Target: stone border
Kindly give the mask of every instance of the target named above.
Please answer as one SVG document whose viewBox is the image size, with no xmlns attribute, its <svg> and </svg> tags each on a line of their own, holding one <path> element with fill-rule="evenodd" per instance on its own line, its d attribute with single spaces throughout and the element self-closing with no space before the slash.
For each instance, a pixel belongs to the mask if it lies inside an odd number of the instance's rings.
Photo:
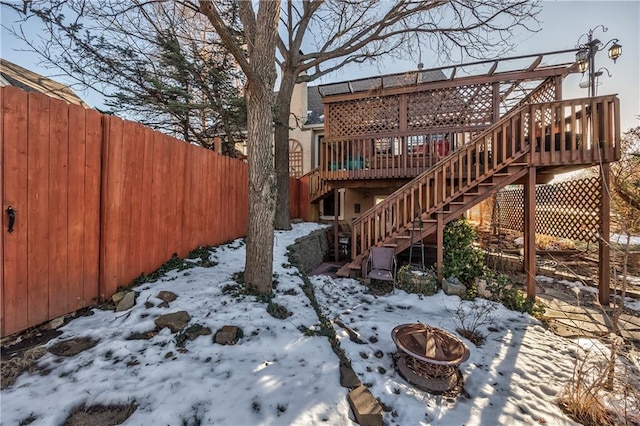
<svg viewBox="0 0 640 426">
<path fill-rule="evenodd" d="M 307 273 L 322 263 L 324 256 L 328 251 L 328 243 L 325 235 L 326 229 L 321 229 L 298 239 L 288 247 L 288 261 L 298 269 L 304 284 L 302 288 L 317 316 L 334 352 L 340 360 L 340 385 L 349 390 L 347 399 L 357 423 L 363 426 L 383 426 L 383 409 L 378 399 L 374 397 L 368 388 L 361 383 L 351 366 L 351 361 L 342 349 L 338 340 L 333 323 L 323 313 L 316 298 L 313 286 L 308 277 Z"/>
</svg>

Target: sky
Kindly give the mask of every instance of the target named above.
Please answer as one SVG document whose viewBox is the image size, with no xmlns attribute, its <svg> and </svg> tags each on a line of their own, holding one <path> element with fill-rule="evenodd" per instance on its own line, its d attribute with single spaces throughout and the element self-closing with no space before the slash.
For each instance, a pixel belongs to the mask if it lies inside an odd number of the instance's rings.
<svg viewBox="0 0 640 426">
<path fill-rule="evenodd" d="M 133 403 L 138 407 L 124 425 L 196 424 L 241 425 L 355 425 L 347 400 L 348 390 L 340 386 L 339 360 L 321 329 L 319 318 L 300 287 L 305 284 L 298 270 L 286 259 L 287 248 L 298 238 L 323 227 L 317 223 L 294 224 L 292 230 L 276 232 L 273 265 L 277 283 L 272 300 L 292 313 L 285 319 L 277 319 L 267 314 L 266 303 L 253 296 L 236 293 L 233 275 L 243 269 L 247 246 L 239 239 L 216 248 L 208 254 L 213 266 L 169 271 L 154 283 L 145 283 L 135 289 L 138 293 L 135 305 L 127 311 L 93 309 L 89 315 L 77 317 L 58 329 L 63 333 L 46 344 L 46 348 L 76 338 L 90 338 L 97 345 L 74 356 L 64 357 L 47 352 L 38 361 L 38 370 L 20 375 L 13 384 L 0 391 L 0 418 L 3 424 L 60 425 L 80 405 Z M 610 355 L 606 346 L 593 339 L 559 337 L 534 318 L 480 298 L 469 302 L 440 292 L 430 297 L 400 291 L 374 296 L 357 280 L 316 275 L 309 278 L 324 317 L 328 318 L 359 380 L 391 410 L 384 413 L 385 425 L 529 425 L 533 424 L 574 425 L 557 403 L 558 394 L 569 381 L 576 361 L 605 362 Z M 397 325 L 417 321 L 455 333 L 459 309 L 471 319 L 486 306 L 488 314 L 479 318 L 488 320 L 477 329 L 488 340 L 480 347 L 459 336 L 470 351 L 470 358 L 460 366 L 466 392 L 454 398 L 438 396 L 419 390 L 405 381 L 394 369 L 392 330 Z M 201 336 L 179 348 L 176 334 L 165 328 L 146 339 L 127 339 L 134 334 L 155 330 L 155 319 L 161 315 L 185 310 L 192 317 L 187 325 L 207 327 L 214 333 L 225 325 L 237 325 L 244 332 L 236 345 L 213 344 L 212 334 Z M 157 295 L 163 290 L 175 293 L 178 297 L 163 308 Z M 357 333 L 362 343 L 353 342 L 338 320 Z M 616 360 L 616 372 L 624 373 L 625 359 Z M 605 395 L 601 400 L 609 406 L 622 403 Z M 582 284 L 562 282 L 558 284 L 583 288 Z M 640 305 L 637 301 L 626 306 L 638 310 Z"/>
<path fill-rule="evenodd" d="M 518 46 L 509 56 L 530 54 L 574 48 L 582 35 L 601 24 L 609 29 L 605 34 L 600 27 L 594 32 L 594 36 L 604 42 L 616 37 L 623 46 L 623 53 L 615 65 L 607 56 L 606 50 L 599 53 L 596 57 L 597 68 L 606 67 L 612 75 L 611 79 L 604 76 L 598 89 L 598 94 L 619 94 L 621 101 L 621 125 L 623 130 L 640 125 L 638 118 L 640 114 L 640 0 L 628 1 L 542 1 L 542 10 L 538 18 L 541 22 L 541 31 L 534 34 L 528 33 L 517 33 Z M 9 34 L 5 27 L 13 24 L 15 16 L 3 7 L 0 11 L 3 28 L 0 33 L 0 53 L 2 57 L 46 76 L 56 76 L 57 72 L 40 63 L 37 55 L 24 52 L 25 46 Z M 375 66 L 351 66 L 333 73 L 318 81 L 318 83 L 326 83 L 376 75 L 415 70 L 417 65 L 414 60 L 395 60 L 384 61 Z M 587 89 L 579 87 L 581 74 L 569 76 L 565 81 L 564 90 L 564 98 L 578 98 L 587 96 Z M 103 103 L 95 94 L 79 92 L 90 105 L 100 107 Z M 428 53 L 423 53 L 423 61 L 426 67 L 441 65 L 429 57 Z M 30 24 L 28 29 L 33 36 L 37 38 L 38 26 Z M 71 83 L 67 78 L 57 77 L 62 83 Z"/>
</svg>

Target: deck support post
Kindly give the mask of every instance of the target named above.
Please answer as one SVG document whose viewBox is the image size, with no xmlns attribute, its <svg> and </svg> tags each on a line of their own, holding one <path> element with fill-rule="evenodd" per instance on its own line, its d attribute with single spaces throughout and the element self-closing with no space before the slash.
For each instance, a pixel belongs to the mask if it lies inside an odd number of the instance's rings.
<svg viewBox="0 0 640 426">
<path fill-rule="evenodd" d="M 437 215 L 437 257 L 436 261 L 437 269 L 437 279 L 439 283 L 442 283 L 443 277 L 443 269 L 444 235 L 444 218 L 442 212 L 438 212 Z"/>
<path fill-rule="evenodd" d="M 524 190 L 524 269 L 526 276 L 526 291 L 527 297 L 535 297 L 536 291 L 536 264 L 535 259 L 536 255 L 535 242 L 535 215 L 536 203 L 535 199 L 536 167 L 529 167 Z"/>
<path fill-rule="evenodd" d="M 339 212 L 340 214 L 339 205 L 339 191 L 337 187 L 333 190 L 334 194 L 334 221 L 333 225 L 334 235 L 334 261 L 337 262 L 339 261 Z"/>
<path fill-rule="evenodd" d="M 598 287 L 599 293 L 599 301 L 601 305 L 608 306 L 610 302 L 610 243 L 610 200 L 608 191 L 610 186 L 610 166 L 608 162 L 601 165 L 601 182 L 600 195 L 601 199 L 600 218 L 599 258 L 599 282 Z"/>
</svg>

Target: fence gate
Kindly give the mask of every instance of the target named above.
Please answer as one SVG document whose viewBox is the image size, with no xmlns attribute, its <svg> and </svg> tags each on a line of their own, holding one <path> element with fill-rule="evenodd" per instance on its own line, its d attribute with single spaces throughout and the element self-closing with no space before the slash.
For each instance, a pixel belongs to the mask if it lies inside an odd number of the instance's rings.
<svg viewBox="0 0 640 426">
<path fill-rule="evenodd" d="M 2 201 L 2 231 L 0 239 L 0 268 L 2 307 L 0 328 L 3 336 L 92 304 L 98 295 L 98 278 L 100 222 L 100 187 L 102 128 L 101 116 L 98 112 L 34 93 L 29 94 L 16 88 L 7 87 L 0 89 L 0 197 Z"/>
</svg>

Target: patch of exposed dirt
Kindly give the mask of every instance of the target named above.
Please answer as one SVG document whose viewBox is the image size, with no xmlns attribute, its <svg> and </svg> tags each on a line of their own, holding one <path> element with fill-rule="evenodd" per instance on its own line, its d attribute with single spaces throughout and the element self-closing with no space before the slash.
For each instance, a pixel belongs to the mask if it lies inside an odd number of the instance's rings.
<svg viewBox="0 0 640 426">
<path fill-rule="evenodd" d="M 93 405 L 88 407 L 83 405 L 75 409 L 67 418 L 63 424 L 65 426 L 113 426 L 121 424 L 134 413 L 138 406 L 133 401 L 132 403 L 124 405 Z"/>
</svg>

